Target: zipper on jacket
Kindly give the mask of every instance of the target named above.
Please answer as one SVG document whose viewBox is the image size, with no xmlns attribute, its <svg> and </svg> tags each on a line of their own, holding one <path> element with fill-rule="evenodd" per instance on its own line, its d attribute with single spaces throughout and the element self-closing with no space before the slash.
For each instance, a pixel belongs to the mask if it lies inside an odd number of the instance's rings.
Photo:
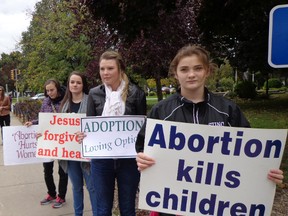
<svg viewBox="0 0 288 216">
<path fill-rule="evenodd" d="M 199 124 L 198 113 L 199 109 L 200 108 L 195 106 L 197 105 L 193 104 L 193 108 L 192 112 L 193 118 L 193 123 L 195 124 Z"/>
</svg>

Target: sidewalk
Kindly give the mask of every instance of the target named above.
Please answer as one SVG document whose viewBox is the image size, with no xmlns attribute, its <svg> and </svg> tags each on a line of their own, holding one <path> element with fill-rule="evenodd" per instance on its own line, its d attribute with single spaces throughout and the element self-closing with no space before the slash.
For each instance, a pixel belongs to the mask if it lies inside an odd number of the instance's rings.
<svg viewBox="0 0 288 216">
<path fill-rule="evenodd" d="M 61 208 L 57 209 L 53 209 L 51 205 L 40 206 L 40 202 L 46 195 L 47 189 L 44 180 L 42 164 L 21 165 L 11 166 L 3 166 L 3 147 L 1 144 L 0 149 L 0 216 L 70 216 L 74 215 L 73 206 L 73 202 L 71 184 L 70 180 L 69 180 L 66 198 L 66 204 Z M 84 187 L 84 216 L 92 216 L 92 214 L 88 192 Z M 22 125 L 18 118 L 11 113 L 11 126 L 15 126 Z M 55 160 L 54 175 L 55 184 L 58 185 L 58 164 Z"/>
</svg>

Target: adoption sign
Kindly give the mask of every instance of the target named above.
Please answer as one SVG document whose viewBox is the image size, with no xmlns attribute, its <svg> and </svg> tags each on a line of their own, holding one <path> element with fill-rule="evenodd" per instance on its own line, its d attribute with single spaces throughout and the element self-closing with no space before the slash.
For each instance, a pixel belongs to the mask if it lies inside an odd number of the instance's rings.
<svg viewBox="0 0 288 216">
<path fill-rule="evenodd" d="M 81 153 L 81 149 L 82 145 L 78 143 L 78 138 L 75 133 L 80 131 L 81 118 L 86 116 L 86 114 L 74 113 L 39 113 L 39 132 L 43 135 L 38 138 L 37 153 L 37 157 L 43 158 L 62 159 L 80 161 L 87 161 L 87 159 L 82 158 Z"/>
<path fill-rule="evenodd" d="M 83 157 L 94 158 L 135 158 L 136 156 L 135 143 L 139 132 L 141 128 L 144 123 L 145 116 L 139 115 L 135 116 L 129 115 L 124 116 L 88 117 L 81 119 L 81 131 L 87 135 L 83 140 L 83 149 Z"/>
<path fill-rule="evenodd" d="M 243 128 L 221 127 L 147 119 L 146 135 L 144 153 L 155 159 L 156 163 L 151 167 L 145 170 L 141 174 L 139 201 L 139 208 L 143 209 L 180 215 L 253 215 L 266 216 L 271 214 L 276 185 L 267 178 L 268 170 L 279 168 L 287 136 L 287 129 L 259 129 Z"/>
<path fill-rule="evenodd" d="M 7 126 L 3 127 L 3 149 L 4 165 L 15 165 L 30 164 L 48 162 L 52 160 L 47 159 L 41 159 L 36 157 L 37 143 L 36 136 L 38 129 L 38 125 L 34 125 L 29 127 L 25 126 Z"/>
</svg>

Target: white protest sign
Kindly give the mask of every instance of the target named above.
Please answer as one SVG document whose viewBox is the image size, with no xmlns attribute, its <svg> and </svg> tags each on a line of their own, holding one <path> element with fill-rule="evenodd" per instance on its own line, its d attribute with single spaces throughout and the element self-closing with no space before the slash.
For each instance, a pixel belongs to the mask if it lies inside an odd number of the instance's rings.
<svg viewBox="0 0 288 216">
<path fill-rule="evenodd" d="M 37 143 L 36 136 L 38 129 L 38 125 L 34 125 L 30 127 L 22 126 L 7 126 L 3 127 L 3 147 L 4 165 L 16 165 L 29 164 L 47 162 L 52 161 L 48 159 L 41 159 L 36 157 Z"/>
<path fill-rule="evenodd" d="M 275 193 L 275 183 L 268 180 L 267 175 L 270 169 L 279 168 L 286 141 L 287 129 L 259 129 L 243 128 L 221 127 L 193 124 L 147 119 L 144 153 L 155 159 L 156 164 L 145 170 L 141 174 L 139 201 L 139 208 L 144 209 L 181 215 L 258 215 L 263 216 L 270 215 Z"/>
<path fill-rule="evenodd" d="M 101 117 L 103 116 L 95 117 L 87 117 L 81 119 L 81 131 L 87 135 L 83 140 L 83 157 L 94 158 L 135 158 L 136 155 L 135 144 L 138 134 L 141 128 L 144 123 L 145 116 L 134 116 L 117 116 Z"/>
<path fill-rule="evenodd" d="M 78 143 L 78 138 L 75 133 L 80 131 L 81 118 L 86 116 L 86 114 L 74 113 L 39 113 L 39 131 L 42 135 L 38 140 L 37 153 L 37 157 L 45 158 L 62 159 L 80 161 L 87 161 L 87 159 L 82 158 L 81 153 L 81 149 L 82 145 Z"/>
</svg>

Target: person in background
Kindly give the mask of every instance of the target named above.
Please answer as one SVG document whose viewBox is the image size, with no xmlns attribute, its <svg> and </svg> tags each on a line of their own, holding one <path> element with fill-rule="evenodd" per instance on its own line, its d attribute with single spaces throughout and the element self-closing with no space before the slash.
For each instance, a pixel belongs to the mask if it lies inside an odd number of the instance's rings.
<svg viewBox="0 0 288 216">
<path fill-rule="evenodd" d="M 68 180 L 68 176 L 60 166 L 58 168 L 59 179 L 58 192 L 57 196 L 56 187 L 54 181 L 53 173 L 54 161 L 50 161 L 52 162 L 47 162 L 43 163 L 44 171 L 44 177 L 48 192 L 46 197 L 42 200 L 40 202 L 41 205 L 45 205 L 49 204 L 54 201 L 55 201 L 52 206 L 54 208 L 58 208 L 62 207 L 66 203 L 65 199 L 67 190 Z M 44 93 L 46 97 L 43 101 L 40 111 L 41 112 L 51 113 L 55 113 L 59 112 L 60 105 L 65 93 L 65 88 L 62 88 L 58 80 L 50 79 L 45 82 L 44 87 Z M 38 120 L 34 120 L 32 121 L 28 121 L 23 125 L 30 126 L 33 124 L 38 124 Z"/>
<path fill-rule="evenodd" d="M 9 97 L 5 95 L 5 90 L 3 86 L 0 86 L 0 121 L 1 133 L 2 143 L 3 141 L 3 131 L 2 127 L 6 126 L 10 126 L 10 120 L 11 122 L 10 114 L 11 102 Z"/>
<path fill-rule="evenodd" d="M 144 91 L 134 84 L 131 83 L 125 73 L 125 67 L 124 62 L 120 54 L 115 51 L 106 51 L 101 55 L 99 63 L 100 76 L 103 84 L 90 90 L 88 97 L 87 116 L 112 116 L 135 115 L 146 115 L 146 97 Z M 140 176 L 135 159 L 136 158 L 127 158 L 123 159 L 91 159 L 91 171 L 95 182 L 95 186 L 97 197 L 97 212 L 98 216 L 108 216 L 112 215 L 113 202 L 115 186 L 115 179 L 117 180 L 119 207 L 121 216 L 135 216 L 136 212 L 135 203 Z M 83 133 L 79 133 L 79 142 L 81 142 L 86 134 Z"/>
<path fill-rule="evenodd" d="M 74 207 L 74 216 L 82 216 L 84 208 L 84 195 L 83 191 L 84 181 L 85 179 L 86 186 L 89 193 L 93 216 L 97 216 L 97 199 L 91 173 L 90 166 L 90 162 L 77 161 L 69 160 L 60 160 L 59 164 L 68 175 L 70 179 L 72 184 Z M 88 94 L 88 85 L 85 77 L 81 72 L 73 71 L 70 75 L 67 82 L 67 86 L 65 95 L 60 107 L 60 112 L 65 113 L 86 113 L 87 108 Z"/>
<path fill-rule="evenodd" d="M 209 75 L 214 72 L 216 65 L 211 62 L 208 52 L 200 46 L 188 45 L 180 49 L 170 64 L 170 72 L 178 81 L 180 85 L 180 89 L 175 94 L 153 106 L 147 117 L 150 118 L 170 121 L 183 122 L 195 124 L 215 125 L 216 122 L 219 125 L 234 127 L 250 127 L 249 123 L 237 105 L 233 102 L 221 96 L 217 96 L 210 92 L 205 86 L 205 82 Z M 143 153 L 144 147 L 145 123 L 138 135 L 136 143 L 136 150 L 138 153 L 136 160 L 137 160 L 138 170 L 142 171 L 150 167 L 156 163 L 154 159 Z M 268 178 L 275 183 L 281 183 L 283 178 L 283 172 L 278 169 L 272 169 L 268 174 Z M 163 213 L 157 213 L 153 212 L 153 215 L 170 215 Z"/>
</svg>

